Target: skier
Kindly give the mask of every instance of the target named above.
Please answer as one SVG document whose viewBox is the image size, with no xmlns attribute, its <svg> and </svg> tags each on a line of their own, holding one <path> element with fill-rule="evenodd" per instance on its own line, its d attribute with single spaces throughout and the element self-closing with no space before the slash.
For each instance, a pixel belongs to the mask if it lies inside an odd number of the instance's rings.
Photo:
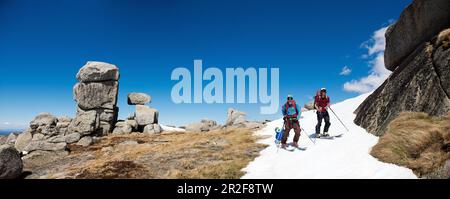
<svg viewBox="0 0 450 199">
<path fill-rule="evenodd" d="M 292 146 L 298 148 L 298 143 L 300 136 L 301 131 L 299 122 L 298 120 L 300 116 L 301 112 L 300 113 L 300 108 L 296 103 L 292 95 L 288 95 L 287 100 L 287 101 L 282 107 L 282 111 L 285 129 L 281 142 L 281 147 L 286 150 L 287 145 L 286 143 L 291 129 L 294 129 L 295 135 L 294 137 Z"/>
<path fill-rule="evenodd" d="M 326 88 L 322 88 L 317 94 L 314 101 L 315 108 L 317 111 L 317 118 L 318 122 L 316 126 L 316 137 L 321 137 L 320 133 L 322 120 L 325 120 L 325 124 L 323 136 L 325 137 L 329 136 L 328 131 L 331 124 L 330 121 L 329 112 L 328 114 L 328 109 L 330 105 L 330 100 L 327 94 Z"/>
</svg>

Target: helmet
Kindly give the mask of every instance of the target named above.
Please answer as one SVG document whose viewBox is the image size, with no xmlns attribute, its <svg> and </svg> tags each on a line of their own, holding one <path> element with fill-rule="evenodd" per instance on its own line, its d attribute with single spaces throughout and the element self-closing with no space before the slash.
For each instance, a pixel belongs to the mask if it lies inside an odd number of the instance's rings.
<svg viewBox="0 0 450 199">
<path fill-rule="evenodd" d="M 293 100 L 293 96 L 292 95 L 288 95 L 287 98 L 287 100 Z"/>
</svg>

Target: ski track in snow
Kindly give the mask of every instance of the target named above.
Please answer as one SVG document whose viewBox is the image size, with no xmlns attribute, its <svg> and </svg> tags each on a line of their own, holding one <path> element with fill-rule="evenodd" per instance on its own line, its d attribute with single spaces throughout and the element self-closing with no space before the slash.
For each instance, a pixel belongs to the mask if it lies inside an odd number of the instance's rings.
<svg viewBox="0 0 450 199">
<path fill-rule="evenodd" d="M 370 94 L 364 94 L 357 97 L 332 105 L 331 107 L 349 129 L 348 133 L 331 111 L 329 110 L 331 126 L 329 131 L 332 136 L 334 134 L 345 133 L 341 138 L 334 138 L 333 140 L 317 139 L 315 146 L 306 136 L 314 134 L 315 126 L 317 122 L 315 111 L 309 111 L 302 113 L 302 117 L 300 120 L 300 125 L 306 132 L 302 131 L 299 143 L 299 145 L 308 147 L 307 151 L 297 151 L 291 152 L 280 149 L 278 151 L 274 141 L 274 131 L 275 127 L 282 127 L 283 120 L 281 119 L 270 122 L 265 128 L 257 132 L 258 135 L 268 135 L 272 136 L 259 142 L 270 145 L 261 152 L 260 156 L 242 170 L 247 173 L 241 178 L 248 179 L 315 179 L 340 179 L 344 178 L 361 179 L 376 179 L 383 178 L 394 179 L 398 178 L 403 179 L 417 178 L 410 169 L 392 164 L 381 162 L 369 154 L 370 150 L 378 141 L 378 137 L 368 133 L 367 131 L 353 123 L 355 116 L 354 111 L 364 100 Z M 294 132 L 292 129 L 288 142 L 292 142 Z"/>
</svg>

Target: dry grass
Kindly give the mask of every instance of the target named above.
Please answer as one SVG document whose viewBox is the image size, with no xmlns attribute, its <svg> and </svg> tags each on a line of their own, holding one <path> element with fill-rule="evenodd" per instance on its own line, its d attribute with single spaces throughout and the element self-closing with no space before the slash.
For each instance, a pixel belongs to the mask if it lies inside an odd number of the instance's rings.
<svg viewBox="0 0 450 199">
<path fill-rule="evenodd" d="M 138 134 L 110 136 L 105 137 L 93 145 L 87 148 L 82 148 L 74 146 L 70 146 L 72 152 L 69 158 L 75 158 L 78 156 L 92 156 L 89 160 L 75 165 L 71 167 L 68 173 L 69 178 L 191 178 L 218 178 L 222 179 L 235 178 L 239 178 L 244 174 L 241 170 L 251 161 L 259 155 L 260 150 L 267 146 L 256 143 L 259 138 L 252 134 L 254 133 L 247 129 L 228 129 L 226 130 L 218 130 L 206 133 L 197 133 L 193 132 L 183 133 L 170 133 L 158 135 L 152 135 Z M 136 141 L 140 144 L 128 145 L 120 145 L 125 141 Z"/>
<path fill-rule="evenodd" d="M 424 113 L 405 112 L 401 114 L 394 120 L 390 123 L 386 132 L 380 139 L 377 145 L 374 146 L 370 154 L 384 162 L 392 163 L 410 168 L 414 171 L 416 175 L 421 176 L 431 173 L 443 165 L 444 162 L 450 158 L 450 114 L 441 118 L 431 117 Z"/>
</svg>

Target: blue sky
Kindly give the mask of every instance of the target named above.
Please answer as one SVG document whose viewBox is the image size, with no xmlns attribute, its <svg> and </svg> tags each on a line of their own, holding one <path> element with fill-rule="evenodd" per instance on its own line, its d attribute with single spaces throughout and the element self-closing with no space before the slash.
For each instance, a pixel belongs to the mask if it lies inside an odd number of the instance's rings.
<svg viewBox="0 0 450 199">
<path fill-rule="evenodd" d="M 174 104 L 170 97 L 171 88 L 176 82 L 170 80 L 172 69 L 182 66 L 193 69 L 193 59 L 202 59 L 204 68 L 215 66 L 222 69 L 229 67 L 280 67 L 280 100 L 284 101 L 286 94 L 293 94 L 300 104 L 306 103 L 318 88 L 327 86 L 331 100 L 336 102 L 359 94 L 348 90 L 358 90 L 360 85 L 371 80 L 363 79 L 378 71 L 375 63 L 383 49 L 376 51 L 378 43 L 376 32 L 395 20 L 412 0 L 334 1 L 205 1 L 126 1 L 112 0 L 108 1 L 68 0 L 50 1 L 0 0 L 0 129 L 26 125 L 39 112 L 50 112 L 56 115 L 75 115 L 76 105 L 72 97 L 72 87 L 76 82 L 75 75 L 80 67 L 90 60 L 103 61 L 115 64 L 120 68 L 119 109 L 122 118 L 133 112 L 134 108 L 126 104 L 126 94 L 130 92 L 146 92 L 153 96 L 152 106 L 160 110 L 160 123 L 180 125 L 207 117 L 224 122 L 227 108 L 234 107 L 247 112 L 250 119 L 274 119 L 280 115 L 259 115 L 260 104 Z M 343 86 L 346 82 L 355 86 L 345 90 Z M 340 74 L 344 66 L 351 70 Z"/>
</svg>

